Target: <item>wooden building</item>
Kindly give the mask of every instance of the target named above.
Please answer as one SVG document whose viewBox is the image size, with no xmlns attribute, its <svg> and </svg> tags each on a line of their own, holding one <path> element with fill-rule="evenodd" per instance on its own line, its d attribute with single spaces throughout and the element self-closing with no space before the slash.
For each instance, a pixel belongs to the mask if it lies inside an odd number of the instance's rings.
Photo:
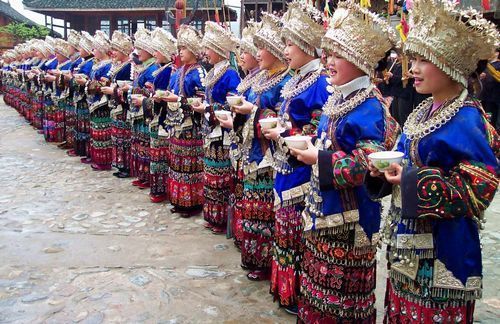
<svg viewBox="0 0 500 324">
<path fill-rule="evenodd" d="M 64 37 L 66 37 L 68 29 L 83 30 L 93 33 L 100 29 L 111 34 L 116 29 L 131 35 L 136 32 L 138 28 L 144 27 L 150 29 L 157 27 L 168 27 L 172 30 L 175 23 L 175 9 L 180 0 L 153 0 L 26 0 L 22 0 L 26 9 L 45 15 L 47 28 L 61 27 L 64 31 Z M 201 29 L 205 20 L 214 20 L 217 14 L 220 21 L 236 21 L 237 12 L 224 5 L 222 0 L 185 0 L 185 8 L 186 16 L 192 20 L 194 24 Z M 56 24 L 55 19 L 63 20 L 62 24 Z"/>
</svg>

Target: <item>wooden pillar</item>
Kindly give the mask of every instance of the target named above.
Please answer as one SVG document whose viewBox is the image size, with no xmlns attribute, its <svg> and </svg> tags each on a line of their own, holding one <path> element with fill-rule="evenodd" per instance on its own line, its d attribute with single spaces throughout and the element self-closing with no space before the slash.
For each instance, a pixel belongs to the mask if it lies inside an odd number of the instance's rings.
<svg viewBox="0 0 500 324">
<path fill-rule="evenodd" d="M 163 27 L 162 25 L 162 21 L 163 21 L 161 12 L 158 12 L 156 15 L 156 26 L 159 27 Z"/>
</svg>

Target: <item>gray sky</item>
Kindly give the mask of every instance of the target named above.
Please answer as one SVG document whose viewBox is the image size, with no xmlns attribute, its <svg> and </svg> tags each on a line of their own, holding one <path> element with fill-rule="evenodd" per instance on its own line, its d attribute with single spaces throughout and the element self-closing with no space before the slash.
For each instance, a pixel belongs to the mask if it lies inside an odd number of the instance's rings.
<svg viewBox="0 0 500 324">
<path fill-rule="evenodd" d="M 24 10 L 22 2 L 22 0 L 10 0 L 10 2 L 11 6 L 19 12 L 23 14 L 23 15 L 36 22 L 43 25 L 45 23 L 44 16 L 31 11 L 25 10 Z M 8 1 L 2 0 L 0 0 L 1 1 L 6 2 Z"/>
</svg>

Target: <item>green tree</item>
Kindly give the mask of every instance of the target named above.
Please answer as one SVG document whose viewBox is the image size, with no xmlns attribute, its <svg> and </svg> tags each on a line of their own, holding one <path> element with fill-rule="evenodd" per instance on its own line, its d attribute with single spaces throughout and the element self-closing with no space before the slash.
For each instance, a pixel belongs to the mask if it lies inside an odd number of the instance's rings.
<svg viewBox="0 0 500 324">
<path fill-rule="evenodd" d="M 11 34 L 15 42 L 23 42 L 35 38 L 45 38 L 45 36 L 49 35 L 50 31 L 49 29 L 43 26 L 38 25 L 32 26 L 28 26 L 24 23 L 11 22 L 8 25 L 0 27 L 0 33 Z"/>
</svg>

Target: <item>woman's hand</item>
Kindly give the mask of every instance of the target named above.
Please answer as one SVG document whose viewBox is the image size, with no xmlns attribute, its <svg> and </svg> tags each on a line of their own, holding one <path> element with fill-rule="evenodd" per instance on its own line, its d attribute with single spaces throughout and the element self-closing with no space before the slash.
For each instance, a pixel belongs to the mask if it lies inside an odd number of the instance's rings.
<svg viewBox="0 0 500 324">
<path fill-rule="evenodd" d="M 131 88 L 130 84 L 126 83 L 121 87 L 119 88 L 124 92 L 128 92 Z"/>
<path fill-rule="evenodd" d="M 220 125 L 224 128 L 231 129 L 233 128 L 233 120 L 232 116 L 228 116 L 227 119 L 222 119 L 216 116 L 217 120 L 218 120 Z"/>
<path fill-rule="evenodd" d="M 318 150 L 312 143 L 310 139 L 307 139 L 307 149 L 303 150 L 300 149 L 290 148 L 290 153 L 297 158 L 297 160 L 302 162 L 308 165 L 313 165 L 317 163 L 318 159 Z"/>
<path fill-rule="evenodd" d="M 178 102 L 179 98 L 179 96 L 175 95 L 176 94 L 170 92 L 168 96 L 166 97 L 164 97 L 160 98 L 164 101 L 169 102 Z"/>
<path fill-rule="evenodd" d="M 232 106 L 232 110 L 237 113 L 244 115 L 247 115 L 251 113 L 253 109 L 254 105 L 250 102 L 247 101 L 243 99 L 243 101 L 241 105 L 238 105 Z"/>
<path fill-rule="evenodd" d="M 199 102 L 196 102 L 191 106 L 194 111 L 200 113 L 202 113 L 202 115 L 205 111 L 205 105 L 203 103 Z"/>
<path fill-rule="evenodd" d="M 63 73 L 64 78 L 67 82 L 68 81 L 73 77 L 71 71 L 66 71 L 68 72 Z"/>
<path fill-rule="evenodd" d="M 263 133 L 266 139 L 271 140 L 277 140 L 279 136 L 283 131 L 283 128 L 282 128 L 278 126 L 278 127 L 275 128 L 262 130 Z"/>
<path fill-rule="evenodd" d="M 87 79 L 82 77 L 78 77 L 74 80 L 78 83 L 77 84 L 81 85 L 85 85 L 85 84 L 87 81 Z"/>
<path fill-rule="evenodd" d="M 370 172 L 370 176 L 373 177 L 382 177 L 383 175 L 383 173 L 382 173 L 373 165 L 371 161 L 369 161 L 368 165 L 368 169 Z"/>
<path fill-rule="evenodd" d="M 401 177 L 403 169 L 404 168 L 400 165 L 396 163 L 392 163 L 388 169 L 384 171 L 384 173 L 386 180 L 390 183 L 395 185 L 399 185 L 401 182 Z"/>
<path fill-rule="evenodd" d="M 101 87 L 101 92 L 104 94 L 108 95 L 112 95 L 114 92 L 114 88 L 112 87 Z"/>
<path fill-rule="evenodd" d="M 142 104 L 144 100 L 145 97 L 144 96 L 140 96 L 138 97 L 133 97 L 132 100 L 132 104 L 137 107 L 143 106 L 142 105 Z"/>
<path fill-rule="evenodd" d="M 56 76 L 52 75 L 46 75 L 44 79 L 47 82 L 52 82 L 56 80 Z"/>
</svg>

